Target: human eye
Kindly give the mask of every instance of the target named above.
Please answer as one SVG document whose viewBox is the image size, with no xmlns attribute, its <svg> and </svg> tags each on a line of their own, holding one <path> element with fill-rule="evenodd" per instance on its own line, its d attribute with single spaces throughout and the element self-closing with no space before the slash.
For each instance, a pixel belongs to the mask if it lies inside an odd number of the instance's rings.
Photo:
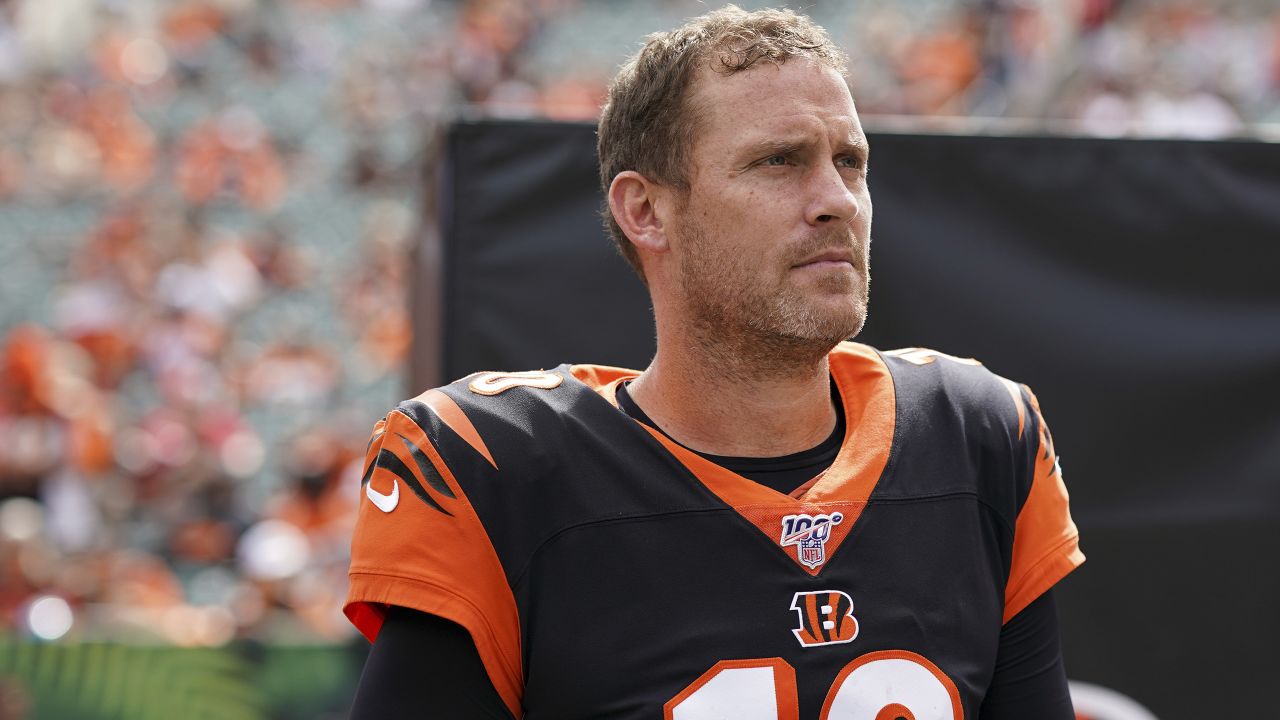
<svg viewBox="0 0 1280 720">
<path fill-rule="evenodd" d="M 854 155 L 844 155 L 836 158 L 836 163 L 840 168 L 855 169 L 861 169 L 864 165 L 862 158 Z"/>
<path fill-rule="evenodd" d="M 778 153 L 766 157 L 761 163 L 762 165 L 772 167 L 781 167 L 788 164 L 788 157 L 784 154 Z"/>
</svg>

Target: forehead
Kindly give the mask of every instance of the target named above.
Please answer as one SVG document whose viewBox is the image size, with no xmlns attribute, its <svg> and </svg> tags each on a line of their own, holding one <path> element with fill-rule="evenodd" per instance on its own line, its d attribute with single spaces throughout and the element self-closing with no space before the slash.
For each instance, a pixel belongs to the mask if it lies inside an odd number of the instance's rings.
<svg viewBox="0 0 1280 720">
<path fill-rule="evenodd" d="M 793 58 L 780 65 L 764 62 L 729 76 L 702 67 L 694 83 L 691 98 L 700 121 L 694 151 L 700 146 L 714 147 L 740 145 L 777 135 L 830 134 L 860 144 L 866 143 L 847 84 L 835 70 L 809 58 Z"/>
</svg>

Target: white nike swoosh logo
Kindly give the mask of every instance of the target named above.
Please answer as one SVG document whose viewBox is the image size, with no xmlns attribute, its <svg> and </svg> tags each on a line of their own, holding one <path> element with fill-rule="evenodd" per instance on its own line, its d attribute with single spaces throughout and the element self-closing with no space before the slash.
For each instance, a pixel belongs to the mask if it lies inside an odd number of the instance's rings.
<svg viewBox="0 0 1280 720">
<path fill-rule="evenodd" d="M 398 505 L 399 495 L 399 483 L 393 479 L 393 491 L 389 494 L 384 494 L 377 491 L 373 488 L 371 480 L 366 486 L 366 495 L 373 503 L 377 508 L 385 513 L 389 513 Z"/>
</svg>

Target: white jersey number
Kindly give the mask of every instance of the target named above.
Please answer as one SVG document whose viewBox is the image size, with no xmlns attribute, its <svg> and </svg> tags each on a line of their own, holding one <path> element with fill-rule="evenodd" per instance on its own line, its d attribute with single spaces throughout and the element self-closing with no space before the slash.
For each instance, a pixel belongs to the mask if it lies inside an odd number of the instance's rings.
<svg viewBox="0 0 1280 720">
<path fill-rule="evenodd" d="M 922 656 L 906 651 L 889 650 L 865 654 L 846 665 L 838 675 L 823 704 L 820 720 L 962 720 L 963 712 L 957 687 L 939 668 Z M 794 669 L 781 658 L 721 661 L 664 706 L 664 720 L 798 720 L 797 686 Z"/>
</svg>

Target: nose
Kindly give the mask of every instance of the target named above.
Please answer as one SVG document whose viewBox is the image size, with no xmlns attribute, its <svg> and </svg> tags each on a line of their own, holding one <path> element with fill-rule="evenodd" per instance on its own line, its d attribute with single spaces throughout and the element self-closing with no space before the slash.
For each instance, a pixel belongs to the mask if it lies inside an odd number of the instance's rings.
<svg viewBox="0 0 1280 720">
<path fill-rule="evenodd" d="M 825 164 L 811 172 L 809 200 L 805 213 L 805 221 L 812 226 L 853 221 L 862 210 L 859 199 L 840 172 L 833 164 Z"/>
</svg>

